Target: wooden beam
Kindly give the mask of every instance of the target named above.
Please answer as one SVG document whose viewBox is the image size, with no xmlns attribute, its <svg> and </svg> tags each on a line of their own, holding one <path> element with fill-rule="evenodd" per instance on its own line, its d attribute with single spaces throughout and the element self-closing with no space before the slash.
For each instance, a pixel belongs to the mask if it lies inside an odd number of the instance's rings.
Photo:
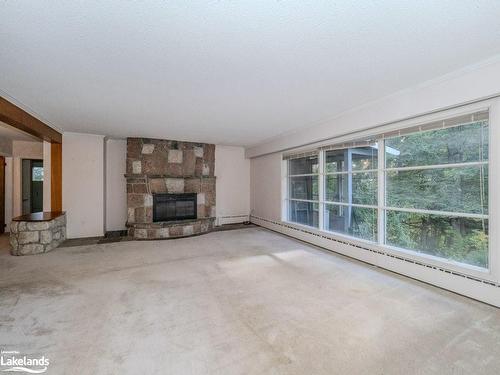
<svg viewBox="0 0 500 375">
<path fill-rule="evenodd" d="M 1 121 L 18 129 L 46 141 L 54 143 L 62 143 L 62 135 L 52 128 L 4 98 L 0 96 L 0 121 Z"/>
<path fill-rule="evenodd" d="M 52 143 L 51 146 L 51 211 L 62 211 L 62 143 Z"/>
</svg>

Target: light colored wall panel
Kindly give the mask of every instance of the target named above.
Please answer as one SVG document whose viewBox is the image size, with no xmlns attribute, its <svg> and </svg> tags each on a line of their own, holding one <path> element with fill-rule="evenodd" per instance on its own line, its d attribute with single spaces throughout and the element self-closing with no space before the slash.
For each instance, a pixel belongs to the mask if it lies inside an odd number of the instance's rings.
<svg viewBox="0 0 500 375">
<path fill-rule="evenodd" d="M 281 154 L 277 153 L 251 159 L 251 205 L 252 215 L 268 218 L 272 220 L 280 220 L 281 216 Z"/>
<path fill-rule="evenodd" d="M 104 231 L 104 136 L 74 133 L 63 133 L 63 161 L 62 165 L 63 177 L 63 210 L 67 212 L 67 238 L 74 238 L 102 236 Z"/>
<path fill-rule="evenodd" d="M 11 156 L 12 154 L 12 141 L 9 139 L 4 138 L 0 138 L 0 155 L 5 156 Z"/>
<path fill-rule="evenodd" d="M 43 159 L 43 143 L 41 142 L 19 141 L 15 140 L 12 144 L 12 157 L 19 157 L 25 159 Z"/>
<path fill-rule="evenodd" d="M 247 220 L 250 212 L 250 160 L 245 158 L 245 152 L 243 147 L 237 147 L 216 145 L 215 154 L 216 196 L 216 208 L 217 224 L 221 225 L 225 224 L 243 222 Z"/>
<path fill-rule="evenodd" d="M 127 145 L 126 140 L 107 139 L 106 142 L 106 231 L 126 230 L 127 211 L 126 180 L 124 176 L 126 169 L 126 159 Z"/>
</svg>

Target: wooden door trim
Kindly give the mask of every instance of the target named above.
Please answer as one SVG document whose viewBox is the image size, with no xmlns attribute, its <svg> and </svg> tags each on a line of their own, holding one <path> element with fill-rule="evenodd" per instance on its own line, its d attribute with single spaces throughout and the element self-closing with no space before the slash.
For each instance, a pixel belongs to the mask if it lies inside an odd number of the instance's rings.
<svg viewBox="0 0 500 375">
<path fill-rule="evenodd" d="M 62 211 L 62 143 L 52 143 L 51 146 L 51 211 L 55 212 L 58 211 Z"/>
</svg>

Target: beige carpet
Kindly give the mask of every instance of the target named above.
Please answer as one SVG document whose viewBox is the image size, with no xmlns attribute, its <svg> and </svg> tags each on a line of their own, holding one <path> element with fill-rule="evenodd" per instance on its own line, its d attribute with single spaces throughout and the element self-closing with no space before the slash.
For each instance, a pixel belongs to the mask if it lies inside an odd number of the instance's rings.
<svg viewBox="0 0 500 375">
<path fill-rule="evenodd" d="M 500 374 L 500 310 L 448 292 L 326 252 L 259 228 L 252 228 L 210 234 L 186 239 L 146 242 L 126 242 L 56 249 L 53 253 L 27 257 L 10 257 L 3 238 L 0 258 L 0 348 L 34 356 L 44 355 L 51 360 L 47 374 L 409 374 Z"/>
</svg>

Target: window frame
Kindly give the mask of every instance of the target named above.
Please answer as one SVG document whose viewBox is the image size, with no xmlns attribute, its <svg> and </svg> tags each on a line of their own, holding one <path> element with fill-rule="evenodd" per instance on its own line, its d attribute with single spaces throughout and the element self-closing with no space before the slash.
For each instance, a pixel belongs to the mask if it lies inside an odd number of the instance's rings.
<svg viewBox="0 0 500 375">
<path fill-rule="evenodd" d="M 500 163 L 500 148 L 493 147 L 493 140 L 500 139 L 500 127 L 495 126 L 500 123 L 500 99 L 491 99 L 436 112 L 410 119 L 403 120 L 384 125 L 371 128 L 367 130 L 321 142 L 315 145 L 319 153 L 318 157 L 319 165 L 319 227 L 315 228 L 292 222 L 288 220 L 288 216 L 282 216 L 282 221 L 291 226 L 299 229 L 306 228 L 320 235 L 327 235 L 332 238 L 358 245 L 386 254 L 407 259 L 434 267 L 457 272 L 489 281 L 498 281 L 500 277 L 500 249 L 496 249 L 500 239 L 500 233 L 494 229 L 499 221 L 500 215 L 499 199 L 492 192 L 495 185 L 500 184 L 500 171 L 496 172 L 494 166 Z M 367 170 L 358 172 L 377 172 L 377 186 L 378 190 L 377 215 L 378 222 L 377 241 L 373 242 L 341 233 L 324 230 L 323 218 L 325 203 L 342 204 L 338 202 L 326 201 L 324 189 L 325 175 L 338 173 L 325 173 L 325 150 L 320 149 L 330 144 L 347 143 L 366 135 L 367 137 L 373 135 L 375 131 L 379 133 L 396 132 L 437 121 L 444 121 L 453 117 L 470 114 L 479 111 L 488 111 L 488 161 L 472 162 L 477 165 L 486 165 L 488 169 L 488 215 L 470 214 L 472 217 L 487 216 L 489 229 L 488 238 L 488 268 L 484 268 L 398 247 L 385 244 L 386 227 L 385 222 L 386 210 L 392 208 L 386 206 L 385 186 L 386 172 L 397 168 L 385 168 L 385 142 L 383 138 L 375 138 L 378 145 L 378 162 L 376 170 Z M 283 212 L 287 211 L 286 202 L 287 192 L 285 187 L 282 191 Z M 461 166 L 461 164 L 472 165 L 470 163 L 445 164 L 445 167 Z M 438 168 L 444 166 L 438 165 L 431 165 L 428 169 Z M 287 160 L 282 159 L 282 168 L 287 166 Z M 398 211 L 409 210 L 421 211 L 419 209 L 397 209 Z M 413 169 L 427 169 L 424 165 Z M 315 149 L 310 148 L 301 150 L 311 151 Z M 426 214 L 433 210 L 423 210 Z M 438 211 L 441 216 L 446 212 Z M 452 212 L 454 217 L 458 213 Z M 414 167 L 403 167 L 405 169 Z"/>
<path fill-rule="evenodd" d="M 387 193 L 386 186 L 387 172 L 396 171 L 419 170 L 426 170 L 446 168 L 453 168 L 471 166 L 487 166 L 489 172 L 490 159 L 487 161 L 441 164 L 420 166 L 400 167 L 385 167 L 385 138 L 381 142 L 383 147 L 380 147 L 384 157 L 382 161 L 383 167 L 381 171 L 383 191 L 383 205 L 381 205 L 379 212 L 383 217 L 384 222 L 383 235 L 384 237 L 383 242 L 378 241 L 381 246 L 396 253 L 401 253 L 448 265 L 454 265 L 462 269 L 479 272 L 482 275 L 487 274 L 491 274 L 492 264 L 492 248 L 490 234 L 490 230 L 488 234 L 488 268 L 485 268 L 421 252 L 392 245 L 386 243 L 386 235 L 387 227 L 385 223 L 388 211 L 426 214 L 449 217 L 459 217 L 466 218 L 487 219 L 489 222 L 489 228 L 491 228 L 490 219 L 491 219 L 489 201 L 488 202 L 488 214 L 472 214 L 461 212 L 432 210 L 424 209 L 392 207 L 387 205 Z M 488 137 L 490 137 L 490 122 L 488 119 Z M 491 182 L 489 180 L 488 187 L 490 191 Z"/>
<path fill-rule="evenodd" d="M 322 192 L 320 185 L 320 164 L 321 166 L 320 155 L 321 154 L 318 150 L 317 156 L 318 160 L 318 172 L 316 173 L 294 174 L 290 174 L 289 161 L 296 158 L 283 160 L 285 169 L 284 177 L 284 190 L 286 193 L 283 200 L 282 215 L 286 222 L 292 223 L 303 226 L 309 228 L 319 229 L 322 228 L 321 209 L 322 208 L 318 207 L 318 228 L 304 224 L 293 222 L 289 220 L 289 201 L 301 202 L 305 202 L 320 205 L 320 199 Z M 309 176 L 313 177 L 317 176 L 318 180 L 318 200 L 313 200 L 294 198 L 290 198 L 290 178 L 299 177 L 307 177 Z"/>
<path fill-rule="evenodd" d="M 330 150 L 319 150 L 320 154 L 320 161 L 319 170 L 322 176 L 320 184 L 323 188 L 323 192 L 320 196 L 320 206 L 321 224 L 320 229 L 326 233 L 344 236 L 348 238 L 352 238 L 362 240 L 371 243 L 376 243 L 379 236 L 379 227 L 378 222 L 379 218 L 378 211 L 378 203 L 379 199 L 378 192 L 378 180 L 377 181 L 377 204 L 373 205 L 344 202 L 331 201 L 326 199 L 325 189 L 327 176 L 332 176 L 345 175 L 352 178 L 353 174 L 370 173 L 376 173 L 378 178 L 379 172 L 378 167 L 377 169 L 357 170 L 353 170 L 348 167 L 346 171 L 328 172 L 326 170 L 326 153 Z M 327 204 L 335 206 L 353 207 L 362 208 L 373 209 L 377 210 L 377 228 L 376 239 L 375 241 L 369 240 L 339 232 L 326 229 L 324 221 L 325 208 Z M 350 149 L 354 149 L 358 147 L 366 147 L 365 145 L 342 148 L 342 150 L 348 150 L 348 155 Z M 380 153 L 378 151 L 379 147 L 377 147 L 377 159 Z"/>
</svg>

